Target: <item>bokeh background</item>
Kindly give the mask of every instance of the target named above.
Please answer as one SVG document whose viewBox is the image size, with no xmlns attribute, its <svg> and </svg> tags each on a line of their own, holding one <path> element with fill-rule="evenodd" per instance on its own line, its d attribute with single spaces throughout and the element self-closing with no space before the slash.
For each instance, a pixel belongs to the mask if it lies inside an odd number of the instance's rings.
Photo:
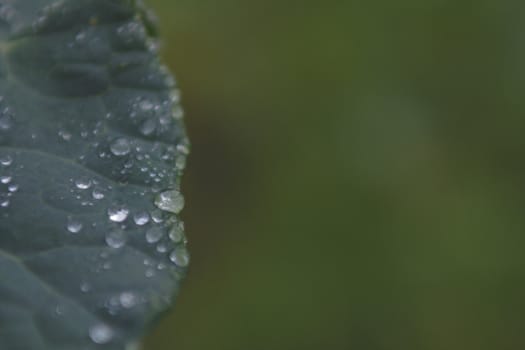
<svg viewBox="0 0 525 350">
<path fill-rule="evenodd" d="M 187 205 L 184 214 L 192 255 L 191 270 L 173 311 L 162 319 L 146 341 L 145 350 L 406 350 L 525 349 L 525 93 L 525 3 L 517 1 L 409 0 L 301 0 L 147 0 L 160 18 L 164 60 L 176 74 L 183 93 L 187 125 L 193 146 L 184 182 Z"/>
</svg>

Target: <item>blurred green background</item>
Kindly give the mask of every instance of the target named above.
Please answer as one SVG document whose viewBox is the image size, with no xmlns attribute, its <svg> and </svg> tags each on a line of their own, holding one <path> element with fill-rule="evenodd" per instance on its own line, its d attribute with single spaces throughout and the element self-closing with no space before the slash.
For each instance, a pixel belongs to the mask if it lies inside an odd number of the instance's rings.
<svg viewBox="0 0 525 350">
<path fill-rule="evenodd" d="M 396 349 L 448 350 L 481 349 L 525 349 L 525 212 L 525 97 L 525 3 L 516 1 L 410 0 L 326 1 L 256 0 L 148 0 L 159 17 L 165 61 L 176 74 L 183 93 L 187 125 L 193 146 L 184 182 L 187 205 L 184 214 L 192 255 L 192 267 L 173 312 L 163 318 L 146 342 L 145 350 L 299 350 Z"/>
</svg>

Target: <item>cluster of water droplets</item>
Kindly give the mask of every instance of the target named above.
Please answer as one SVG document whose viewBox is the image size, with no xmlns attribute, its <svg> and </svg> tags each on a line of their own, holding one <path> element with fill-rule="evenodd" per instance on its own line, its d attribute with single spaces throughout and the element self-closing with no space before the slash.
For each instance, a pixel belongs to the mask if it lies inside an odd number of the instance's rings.
<svg viewBox="0 0 525 350">
<path fill-rule="evenodd" d="M 82 207 L 93 207 L 101 200 L 105 198 L 107 193 L 108 193 L 112 190 L 112 186 L 108 185 L 103 185 L 98 179 L 92 178 L 88 176 L 80 176 L 80 177 L 69 179 L 72 184 L 69 190 L 70 193 L 73 197 Z"/>
<path fill-rule="evenodd" d="M 15 181 L 14 170 L 14 162 L 13 157 L 9 154 L 0 154 L 0 210 L 8 208 L 10 205 L 12 197 L 19 191 L 20 185 Z"/>
<path fill-rule="evenodd" d="M 139 210 L 134 212 L 125 204 L 112 204 L 107 210 L 107 217 L 109 222 L 114 225 L 112 229 L 108 230 L 105 239 L 106 244 L 111 248 L 118 249 L 124 247 L 128 240 L 128 234 L 126 229 L 130 225 L 134 225 L 138 228 L 145 227 L 144 240 L 147 244 L 154 245 L 157 253 L 164 254 L 168 254 L 169 259 L 178 267 L 183 268 L 189 264 L 189 255 L 186 249 L 186 241 L 183 231 L 184 230 L 183 223 L 170 214 L 177 214 L 183 209 L 184 203 L 184 199 L 182 195 L 178 190 L 170 189 L 157 194 L 154 203 L 157 209 L 151 210 Z M 153 276 L 151 270 L 147 275 Z"/>
<path fill-rule="evenodd" d="M 127 204 L 114 202 L 108 206 L 106 212 L 108 227 L 105 237 L 105 244 L 111 250 L 100 253 L 99 260 L 95 272 L 100 273 L 112 269 L 111 251 L 118 251 L 127 245 L 131 235 L 143 232 L 143 242 L 154 249 L 159 258 L 148 258 L 144 260 L 144 277 L 153 279 L 159 272 L 169 269 L 171 264 L 173 269 L 183 269 L 188 266 L 190 257 L 186 247 L 187 241 L 184 234 L 184 224 L 173 214 L 177 214 L 183 209 L 184 203 L 183 197 L 177 189 L 169 189 L 157 193 L 154 199 L 155 209 L 148 209 L 136 210 Z M 104 307 L 110 315 L 116 315 L 136 307 L 149 301 L 145 296 L 131 290 L 124 290 L 107 298 Z M 105 323 L 96 323 L 89 330 L 89 336 L 94 343 L 103 344 L 110 343 L 115 336 L 115 330 L 109 325 Z M 71 180 L 73 191 L 91 192 L 93 196 L 98 196 L 97 189 L 101 188 L 101 184 L 95 179 L 88 176 L 82 176 Z M 68 234 L 90 234 L 84 231 L 88 224 L 77 217 L 72 215 L 67 217 L 66 227 Z M 79 285 L 79 289 L 83 294 L 96 292 L 96 288 L 88 281 L 84 281 Z M 11 163 L 7 159 L 0 159 L 1 163 Z M 140 194 L 144 195 L 151 193 L 146 191 Z M 175 275 L 181 275 L 178 271 L 174 271 Z M 166 259 L 161 259 L 162 255 Z"/>
<path fill-rule="evenodd" d="M 89 221 L 89 216 L 71 214 L 65 216 L 64 231 L 72 241 L 90 235 L 95 224 L 104 228 L 99 241 L 105 246 L 95 267 L 97 273 L 112 270 L 116 265 L 111 258 L 112 254 L 117 254 L 133 244 L 146 245 L 151 252 L 151 258 L 144 259 L 144 277 L 152 278 L 166 270 L 181 276 L 190 261 L 183 224 L 177 216 L 184 207 L 184 199 L 175 182 L 173 170 L 182 173 L 189 152 L 187 140 L 180 140 L 178 144 L 171 145 L 167 141 L 155 142 L 159 139 L 170 140 L 169 133 L 184 115 L 179 103 L 180 95 L 176 89 L 166 98 L 146 94 L 130 99 L 127 112 L 124 117 L 111 109 L 94 125 L 79 125 L 71 124 L 59 125 L 58 132 L 54 135 L 62 145 L 83 141 L 88 146 L 78 157 L 79 164 L 86 164 L 91 151 L 95 157 L 106 162 L 113 172 L 107 177 L 123 179 L 138 173 L 143 175 L 141 184 L 146 188 L 140 195 L 151 199 L 151 203 L 142 207 L 123 201 L 116 201 L 113 197 L 116 188 L 125 182 L 109 185 L 99 177 L 88 175 L 69 179 L 69 194 L 86 210 L 104 208 L 104 221 L 95 223 Z M 158 41 L 147 36 L 142 23 L 134 19 L 117 27 L 114 34 L 121 46 L 135 47 L 144 44 L 149 53 L 155 53 L 158 49 Z M 106 298 L 103 306 L 111 316 L 131 310 L 150 301 L 145 295 L 133 290 L 122 290 Z M 65 45 L 72 50 L 88 48 L 90 53 L 101 58 L 106 48 L 100 41 L 101 37 L 95 34 L 96 28 L 87 28 L 71 34 L 71 40 Z M 8 155 L 0 155 L 0 207 L 8 206 L 10 196 L 19 190 L 9 170 L 14 160 Z M 118 332 L 110 323 L 98 322 L 89 327 L 88 335 L 92 342 L 98 344 L 108 344 L 114 340 Z M 53 25 L 53 18 L 63 12 L 62 2 L 58 1 L 42 10 L 33 24 L 33 30 L 39 31 Z M 173 87 L 175 83 L 165 67 L 162 66 L 143 77 L 145 83 L 164 79 L 166 87 Z M 8 106 L 3 106 L 0 98 L 0 132 L 11 130 L 15 122 L 15 115 Z M 128 118 L 126 123 L 136 129 L 130 132 L 108 132 L 108 124 L 119 124 L 117 118 Z M 99 292 L 95 281 L 87 279 L 78 285 L 79 291 L 86 295 Z M 7 5 L 0 5 L 0 19 L 10 17 Z M 174 163 L 175 169 L 165 165 Z"/>
<path fill-rule="evenodd" d="M 144 27 L 141 22 L 135 21 L 130 21 L 116 28 L 116 34 L 118 38 L 123 45 L 130 46 L 140 45 L 140 44 L 145 42 L 148 39 Z"/>
<path fill-rule="evenodd" d="M 174 90 L 167 99 L 158 100 L 151 97 L 139 97 L 132 99 L 129 108 L 129 117 L 131 122 L 137 127 L 139 134 L 147 138 L 154 136 L 160 136 L 170 130 L 176 120 L 180 120 L 183 116 L 183 111 L 179 104 L 180 96 L 179 90 Z M 167 78 L 169 75 L 165 72 Z M 174 84 L 172 81 L 168 84 Z"/>
</svg>

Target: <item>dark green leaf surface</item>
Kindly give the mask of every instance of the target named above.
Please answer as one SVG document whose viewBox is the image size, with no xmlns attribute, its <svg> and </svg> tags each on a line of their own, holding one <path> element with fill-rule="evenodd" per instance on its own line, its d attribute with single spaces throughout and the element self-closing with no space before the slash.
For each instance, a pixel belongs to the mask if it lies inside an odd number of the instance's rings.
<svg viewBox="0 0 525 350">
<path fill-rule="evenodd" d="M 132 0 L 0 0 L 0 350 L 130 349 L 135 346 L 147 327 L 170 305 L 189 261 L 181 224 L 176 214 L 182 209 L 183 199 L 178 190 L 188 146 L 181 118 L 182 114 L 173 80 L 158 61 L 152 25 L 141 5 Z"/>
</svg>

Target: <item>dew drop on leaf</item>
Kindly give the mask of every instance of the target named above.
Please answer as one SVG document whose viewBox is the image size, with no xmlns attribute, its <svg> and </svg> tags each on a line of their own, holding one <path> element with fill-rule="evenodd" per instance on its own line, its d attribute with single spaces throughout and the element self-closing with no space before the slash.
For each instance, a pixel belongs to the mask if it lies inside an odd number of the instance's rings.
<svg viewBox="0 0 525 350">
<path fill-rule="evenodd" d="M 146 225 L 150 220 L 149 214 L 147 212 L 143 211 L 136 213 L 133 218 L 136 225 L 141 226 Z"/>
<path fill-rule="evenodd" d="M 163 192 L 158 195 L 155 200 L 155 204 L 159 209 L 177 214 L 183 209 L 184 205 L 184 197 L 179 191 L 175 190 L 170 190 Z"/>
<path fill-rule="evenodd" d="M 119 299 L 121 306 L 128 309 L 133 307 L 138 303 L 138 299 L 137 295 L 131 292 L 124 292 L 120 294 Z"/>
<path fill-rule="evenodd" d="M 93 189 L 92 193 L 92 197 L 97 200 L 100 200 L 104 198 L 105 196 L 105 195 L 102 189 L 98 187 L 97 187 Z"/>
<path fill-rule="evenodd" d="M 122 222 L 126 220 L 129 214 L 129 209 L 126 208 L 121 206 L 114 206 L 109 208 L 107 212 L 110 220 L 114 222 Z"/>
<path fill-rule="evenodd" d="M 170 260 L 176 265 L 180 267 L 184 267 L 188 266 L 190 258 L 187 249 L 183 246 L 182 246 L 175 248 L 175 249 L 170 255 Z"/>
<path fill-rule="evenodd" d="M 184 236 L 182 229 L 177 225 L 174 225 L 171 229 L 169 233 L 169 236 L 171 240 L 175 243 L 181 242 L 183 240 Z"/>
<path fill-rule="evenodd" d="M 73 218 L 69 217 L 68 219 L 67 226 L 67 230 L 72 233 L 77 233 L 81 231 L 83 227 L 83 224 L 79 221 Z"/>
<path fill-rule="evenodd" d="M 0 165 L 7 167 L 11 165 L 13 161 L 12 157 L 9 155 L 5 155 L 0 157 Z"/>
<path fill-rule="evenodd" d="M 109 247 L 117 249 L 123 247 L 126 243 L 126 237 L 123 231 L 119 230 L 115 230 L 107 233 L 105 241 Z"/>
<path fill-rule="evenodd" d="M 75 186 L 79 189 L 83 190 L 88 189 L 90 188 L 92 184 L 91 180 L 85 177 L 83 177 L 76 180 L 75 181 Z"/>
<path fill-rule="evenodd" d="M 92 341 L 97 344 L 105 344 L 111 341 L 113 337 L 113 330 L 109 327 L 107 325 L 100 323 L 101 324 L 97 324 L 90 328 L 89 333 L 89 335 Z"/>
<path fill-rule="evenodd" d="M 148 136 L 152 135 L 155 131 L 156 127 L 156 120 L 151 118 L 146 120 L 145 120 L 140 127 L 140 131 L 144 136 Z"/>
<path fill-rule="evenodd" d="M 12 177 L 10 176 L 0 176 L 0 182 L 3 184 L 8 184 L 12 181 Z"/>
<path fill-rule="evenodd" d="M 118 138 L 111 143 L 110 147 L 111 153 L 115 155 L 116 156 L 124 156 L 130 153 L 131 147 L 129 141 L 125 138 Z"/>
<path fill-rule="evenodd" d="M 146 233 L 146 240 L 147 242 L 152 244 L 158 242 L 162 237 L 164 233 L 163 229 L 160 227 L 151 227 Z"/>
</svg>

